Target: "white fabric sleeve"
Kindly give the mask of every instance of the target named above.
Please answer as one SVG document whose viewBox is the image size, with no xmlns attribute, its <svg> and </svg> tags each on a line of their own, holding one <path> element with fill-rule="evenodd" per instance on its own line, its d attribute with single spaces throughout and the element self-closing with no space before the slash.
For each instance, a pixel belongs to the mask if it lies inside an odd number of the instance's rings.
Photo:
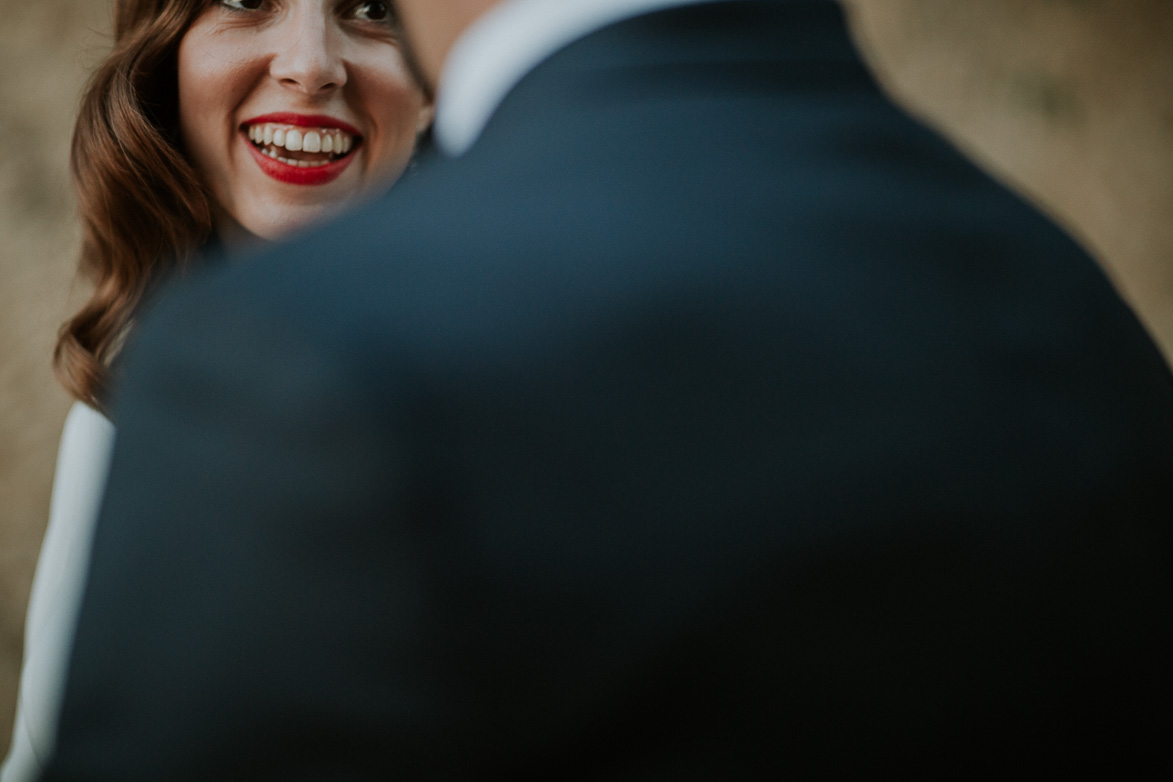
<svg viewBox="0 0 1173 782">
<path fill-rule="evenodd" d="M 48 524 L 39 555 L 26 620 L 23 662 L 11 750 L 0 772 L 0 782 L 30 782 L 37 779 L 55 743 L 55 735 L 69 657 L 88 566 L 93 531 L 106 480 L 115 431 L 111 421 L 81 402 L 74 404 L 66 420 L 58 453 Z"/>
</svg>

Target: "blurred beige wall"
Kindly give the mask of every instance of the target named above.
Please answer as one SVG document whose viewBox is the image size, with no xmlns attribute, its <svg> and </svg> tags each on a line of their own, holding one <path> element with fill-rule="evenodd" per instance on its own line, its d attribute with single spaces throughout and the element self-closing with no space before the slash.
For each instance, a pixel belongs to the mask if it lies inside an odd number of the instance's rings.
<svg viewBox="0 0 1173 782">
<path fill-rule="evenodd" d="M 78 236 L 67 170 L 68 148 L 72 120 L 82 82 L 108 46 L 109 15 L 106 0 L 0 0 L 0 171 L 0 749 L 7 753 L 21 650 L 25 603 L 45 522 L 57 440 L 69 400 L 55 382 L 49 362 L 57 326 L 79 301 L 85 287 L 73 283 Z"/>
<path fill-rule="evenodd" d="M 888 86 L 905 104 L 937 126 L 992 171 L 1027 194 L 1076 235 L 1101 262 L 1149 326 L 1168 357 L 1173 356 L 1173 3 L 1168 0 L 845 0 L 856 15 L 858 36 Z"/>
<path fill-rule="evenodd" d="M 1168 355 L 1173 355 L 1173 166 L 1173 4 L 1166 0 L 843 0 L 852 10 L 861 42 L 892 92 L 996 173 L 1029 194 L 1096 253 L 1151 328 Z M 104 0 L 0 0 L 0 197 L 0 752 L 8 745 L 25 604 L 45 519 L 56 441 L 69 402 L 53 381 L 48 359 L 57 326 L 86 290 L 72 278 L 77 235 L 67 176 L 67 151 L 71 118 L 84 77 L 108 46 L 108 3 Z"/>
</svg>

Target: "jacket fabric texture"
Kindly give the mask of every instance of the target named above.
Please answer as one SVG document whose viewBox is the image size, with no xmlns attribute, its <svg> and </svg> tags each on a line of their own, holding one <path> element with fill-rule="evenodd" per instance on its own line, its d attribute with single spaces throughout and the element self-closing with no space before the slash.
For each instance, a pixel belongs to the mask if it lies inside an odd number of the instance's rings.
<svg viewBox="0 0 1173 782">
<path fill-rule="evenodd" d="M 431 158 L 387 195 L 321 230 L 172 290 L 150 316 L 128 353 L 113 465 L 64 704 L 57 756 L 45 780 L 773 779 L 790 770 L 1085 768 L 1123 758 L 1156 760 L 1170 715 L 1170 511 L 1173 495 L 1173 377 L 1142 327 L 1093 261 L 1064 233 L 883 96 L 852 45 L 837 4 L 821 0 L 748 1 L 678 8 L 621 22 L 576 41 L 534 69 L 506 98 L 473 148 L 458 159 Z"/>
</svg>

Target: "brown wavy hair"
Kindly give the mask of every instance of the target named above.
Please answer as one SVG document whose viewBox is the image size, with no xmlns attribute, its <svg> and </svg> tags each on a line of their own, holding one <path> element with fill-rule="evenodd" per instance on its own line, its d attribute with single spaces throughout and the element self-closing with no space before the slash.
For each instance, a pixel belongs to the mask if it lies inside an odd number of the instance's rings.
<svg viewBox="0 0 1173 782">
<path fill-rule="evenodd" d="M 80 269 L 95 285 L 92 297 L 60 330 L 53 361 L 60 382 L 77 398 L 105 412 L 110 388 L 110 366 L 150 285 L 164 273 L 187 267 L 199 246 L 212 237 L 212 198 L 183 152 L 179 135 L 177 57 L 180 40 L 210 0 L 114 0 L 114 48 L 92 76 L 81 102 L 72 142 L 71 167 L 83 229 Z"/>
</svg>

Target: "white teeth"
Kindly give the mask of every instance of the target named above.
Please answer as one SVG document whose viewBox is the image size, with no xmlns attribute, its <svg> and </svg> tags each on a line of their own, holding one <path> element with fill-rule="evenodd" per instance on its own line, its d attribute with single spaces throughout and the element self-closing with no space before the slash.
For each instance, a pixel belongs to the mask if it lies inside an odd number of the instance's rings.
<svg viewBox="0 0 1173 782">
<path fill-rule="evenodd" d="M 270 149 L 268 150 L 263 150 L 262 153 L 281 162 L 294 167 L 319 167 L 327 165 L 331 162 L 327 160 L 313 161 L 297 160 L 277 155 L 276 149 Z"/>
<path fill-rule="evenodd" d="M 301 161 L 279 156 L 279 152 L 286 150 L 314 154 L 323 153 L 342 156 L 353 150 L 355 138 L 349 134 L 335 129 L 303 129 L 266 123 L 247 126 L 247 135 L 249 140 L 261 147 L 268 147 L 259 150 L 271 157 L 291 165 L 301 167 L 316 167 L 328 164 L 331 160 L 309 161 Z"/>
<path fill-rule="evenodd" d="M 276 159 L 291 166 L 307 168 L 314 167 L 321 167 L 327 165 L 329 161 L 313 161 L 297 160 L 281 157 L 277 157 Z"/>
</svg>

